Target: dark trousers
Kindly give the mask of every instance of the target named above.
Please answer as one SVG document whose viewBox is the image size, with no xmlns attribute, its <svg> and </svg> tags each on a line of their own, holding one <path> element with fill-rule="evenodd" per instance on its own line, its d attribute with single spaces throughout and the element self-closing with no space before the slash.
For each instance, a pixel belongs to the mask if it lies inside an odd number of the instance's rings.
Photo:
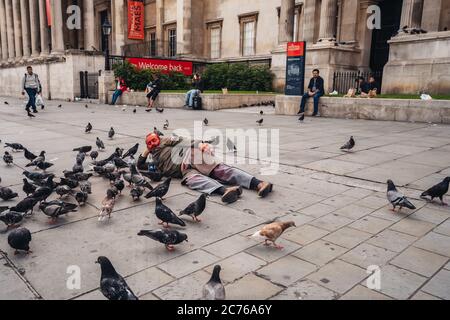
<svg viewBox="0 0 450 320">
<path fill-rule="evenodd" d="M 320 98 L 323 94 L 320 92 L 313 96 L 314 104 L 314 114 L 318 114 L 319 110 L 319 100 Z M 302 98 L 300 107 L 300 111 L 301 113 L 305 112 L 306 103 L 309 98 L 311 98 L 308 93 L 305 93 Z"/>
<path fill-rule="evenodd" d="M 118 99 L 122 94 L 122 91 L 120 90 L 116 90 L 113 95 L 112 97 L 112 101 L 111 104 L 114 105 L 115 105 Z"/>
<path fill-rule="evenodd" d="M 37 89 L 27 88 L 25 90 L 27 93 L 29 97 L 29 100 L 26 106 L 26 109 L 29 110 L 30 108 L 30 107 L 34 110 L 32 111 L 36 111 L 36 101 Z"/>
</svg>

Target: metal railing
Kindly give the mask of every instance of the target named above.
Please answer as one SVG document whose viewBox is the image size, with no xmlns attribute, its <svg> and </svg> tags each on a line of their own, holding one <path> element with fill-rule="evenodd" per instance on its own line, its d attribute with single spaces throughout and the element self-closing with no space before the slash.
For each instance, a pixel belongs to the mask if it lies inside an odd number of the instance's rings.
<svg viewBox="0 0 450 320">
<path fill-rule="evenodd" d="M 382 71 L 370 72 L 372 71 L 352 71 L 350 72 L 334 72 L 333 77 L 333 91 L 336 91 L 341 94 L 346 94 L 350 88 L 356 88 L 356 81 L 358 77 L 363 77 L 367 82 L 369 76 L 373 75 L 380 88 L 377 89 L 381 92 L 383 73 Z"/>
</svg>

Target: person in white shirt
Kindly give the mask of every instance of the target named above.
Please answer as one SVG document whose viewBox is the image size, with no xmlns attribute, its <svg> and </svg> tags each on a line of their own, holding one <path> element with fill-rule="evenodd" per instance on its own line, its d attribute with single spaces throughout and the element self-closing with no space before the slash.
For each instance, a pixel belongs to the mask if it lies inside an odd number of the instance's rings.
<svg viewBox="0 0 450 320">
<path fill-rule="evenodd" d="M 26 106 L 26 110 L 30 113 L 30 106 L 33 110 L 33 113 L 37 113 L 36 104 L 36 95 L 42 93 L 42 87 L 38 75 L 34 73 L 32 67 L 28 65 L 27 72 L 24 76 L 22 83 L 22 95 L 25 95 L 25 92 L 29 95 L 29 100 Z"/>
</svg>

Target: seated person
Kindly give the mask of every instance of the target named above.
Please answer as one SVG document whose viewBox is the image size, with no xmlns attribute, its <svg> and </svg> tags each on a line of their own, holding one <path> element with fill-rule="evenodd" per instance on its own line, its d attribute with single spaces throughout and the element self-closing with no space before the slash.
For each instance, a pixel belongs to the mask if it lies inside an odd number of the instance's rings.
<svg viewBox="0 0 450 320">
<path fill-rule="evenodd" d="M 373 98 L 377 96 L 379 88 L 379 86 L 374 77 L 374 76 L 371 75 L 369 78 L 369 83 L 368 81 L 369 89 L 369 98 Z"/>
<path fill-rule="evenodd" d="M 182 184 L 193 190 L 211 195 L 216 194 L 222 196 L 222 202 L 229 204 L 238 200 L 242 193 L 242 188 L 253 190 L 257 192 L 259 197 L 264 198 L 272 192 L 273 186 L 271 183 L 261 181 L 249 174 L 241 170 L 217 161 L 213 154 L 211 145 L 198 141 L 193 141 L 180 137 L 160 137 L 153 133 L 147 136 L 146 141 L 146 149 L 139 158 L 138 163 L 139 170 L 144 171 L 148 171 L 150 166 L 146 163 L 147 157 L 151 154 L 152 158 L 157 170 L 167 177 L 170 177 L 183 179 Z"/>
<path fill-rule="evenodd" d="M 204 90 L 203 81 L 201 77 L 197 72 L 192 80 L 192 89 L 186 93 L 186 98 L 184 107 L 188 107 L 193 108 L 193 103 L 194 97 L 199 96 Z"/>
<path fill-rule="evenodd" d="M 116 89 L 112 97 L 112 100 L 110 105 L 115 105 L 120 96 L 126 91 L 128 90 L 127 86 L 125 82 L 122 78 L 118 77 L 116 77 Z"/>
<path fill-rule="evenodd" d="M 369 83 L 365 81 L 364 77 L 361 76 L 356 80 L 357 84 L 357 94 L 361 96 L 362 97 L 368 97 L 370 89 L 369 88 Z"/>
<path fill-rule="evenodd" d="M 313 69 L 313 77 L 310 81 L 308 88 L 308 92 L 304 94 L 301 101 L 300 110 L 297 114 L 304 114 L 307 100 L 312 97 L 314 100 L 314 112 L 312 116 L 314 117 L 319 115 L 319 101 L 320 97 L 324 95 L 324 79 L 319 75 L 320 71 L 317 69 Z"/>
<path fill-rule="evenodd" d="M 149 112 L 152 110 L 154 102 L 155 102 L 159 95 L 161 91 L 162 87 L 160 76 L 157 74 L 152 74 L 153 80 L 147 86 L 146 91 L 147 95 L 148 103 L 146 111 Z"/>
</svg>

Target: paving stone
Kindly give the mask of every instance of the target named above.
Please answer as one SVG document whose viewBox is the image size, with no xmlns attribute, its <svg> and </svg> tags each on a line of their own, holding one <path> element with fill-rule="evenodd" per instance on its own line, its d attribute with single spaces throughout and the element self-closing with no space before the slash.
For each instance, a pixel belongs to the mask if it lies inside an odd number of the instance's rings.
<svg viewBox="0 0 450 320">
<path fill-rule="evenodd" d="M 400 213 L 391 211 L 392 207 L 390 206 L 385 206 L 375 211 L 370 214 L 371 217 L 375 217 L 394 222 L 397 222 L 408 217 L 412 214 L 410 211 L 402 210 Z"/>
<path fill-rule="evenodd" d="M 351 204 L 351 205 L 341 208 L 334 212 L 334 213 L 345 217 L 350 219 L 355 220 L 359 219 L 369 214 L 374 210 L 372 209 L 355 204 Z"/>
<path fill-rule="evenodd" d="M 309 280 L 300 280 L 283 291 L 270 300 L 335 300 L 340 295 L 315 283 Z"/>
<path fill-rule="evenodd" d="M 324 204 L 332 206 L 338 209 L 349 205 L 355 202 L 355 198 L 349 196 L 341 195 L 336 195 L 336 196 L 329 198 L 321 202 Z"/>
<path fill-rule="evenodd" d="M 336 231 L 323 238 L 323 240 L 330 242 L 349 249 L 354 247 L 368 239 L 373 236 L 366 232 L 361 231 L 346 227 L 344 227 Z"/>
<path fill-rule="evenodd" d="M 431 277 L 435 273 L 447 262 L 448 258 L 434 253 L 417 248 L 413 247 L 409 247 L 399 255 L 391 261 L 391 264 L 395 265 L 399 267 L 419 274 L 427 277 Z"/>
<path fill-rule="evenodd" d="M 410 217 L 410 218 L 424 221 L 436 224 L 437 225 L 441 224 L 443 222 L 449 218 L 449 214 L 448 211 L 444 211 L 436 208 L 433 208 L 426 206 L 413 213 Z"/>
<path fill-rule="evenodd" d="M 340 260 L 336 260 L 321 268 L 317 272 L 310 275 L 307 278 L 329 289 L 339 293 L 343 294 L 349 290 L 358 283 L 367 277 L 366 271 L 363 269 L 353 265 Z"/>
<path fill-rule="evenodd" d="M 283 235 L 283 239 L 284 238 L 297 243 L 301 245 L 306 245 L 329 234 L 329 231 L 312 226 L 307 224 L 301 227 L 293 229 L 294 230 L 289 231 Z"/>
<path fill-rule="evenodd" d="M 291 213 L 287 215 L 282 218 L 282 221 L 291 221 L 295 222 L 297 228 L 298 227 L 302 226 L 314 220 L 314 217 L 312 217 L 302 213 L 296 213 Z"/>
<path fill-rule="evenodd" d="M 430 232 L 422 238 L 415 243 L 414 244 L 415 247 L 434 252 L 435 253 L 449 257 L 450 257 L 450 237 L 436 233 Z"/>
<path fill-rule="evenodd" d="M 297 250 L 302 246 L 294 242 L 282 238 L 277 241 L 277 244 L 285 247 L 282 250 L 278 249 L 273 246 L 268 247 L 262 244 L 253 247 L 246 250 L 246 252 L 261 259 L 265 261 L 270 262 L 274 261 L 291 253 Z"/>
<path fill-rule="evenodd" d="M 335 174 L 342 175 L 362 169 L 366 168 L 367 165 L 358 163 L 338 160 L 341 157 L 334 159 L 327 159 L 309 163 L 301 166 L 305 168 L 319 171 L 323 171 Z"/>
<path fill-rule="evenodd" d="M 340 228 L 353 222 L 353 220 L 336 214 L 337 213 L 332 213 L 317 219 L 309 223 L 311 225 L 330 231 L 334 231 Z"/>
<path fill-rule="evenodd" d="M 256 270 L 266 265 L 266 262 L 262 260 L 248 254 L 244 252 L 241 252 L 217 263 L 222 267 L 221 275 L 221 279 L 226 282 L 232 282 L 242 277 L 247 274 Z M 214 266 L 212 265 L 205 270 L 212 275 L 212 273 Z"/>
<path fill-rule="evenodd" d="M 313 217 L 318 218 L 326 215 L 336 210 L 336 208 L 332 206 L 323 204 L 324 203 L 319 203 L 303 209 L 300 212 Z"/>
<path fill-rule="evenodd" d="M 393 224 L 393 223 L 394 222 L 370 216 L 366 216 L 366 217 L 360 219 L 349 225 L 348 227 L 352 228 L 369 233 L 374 234 L 376 234 Z"/>
<path fill-rule="evenodd" d="M 368 289 L 368 288 L 361 285 L 357 285 L 352 289 L 340 298 L 340 300 L 391 300 L 393 299 L 380 293 L 374 290 Z"/>
<path fill-rule="evenodd" d="M 374 192 L 371 190 L 355 187 L 343 193 L 342 195 L 349 196 L 358 199 L 358 200 L 361 199 L 365 198 L 369 196 Z"/>
<path fill-rule="evenodd" d="M 442 300 L 432 295 L 426 293 L 422 291 L 418 291 L 411 299 L 412 300 Z"/>
<path fill-rule="evenodd" d="M 193 272 L 203 268 L 213 263 L 218 262 L 219 258 L 213 255 L 202 250 L 197 250 L 181 256 L 161 264 L 158 267 L 174 277 L 179 278 Z"/>
<path fill-rule="evenodd" d="M 444 266 L 445 269 L 450 270 L 450 262 L 448 263 Z"/>
<path fill-rule="evenodd" d="M 422 292 L 423 291 L 432 295 L 438 297 L 442 299 L 449 300 L 450 298 L 450 271 L 446 270 L 441 270 L 422 288 Z"/>
<path fill-rule="evenodd" d="M 151 293 L 147 293 L 147 294 L 140 296 L 139 299 L 143 301 L 157 300 L 161 300 L 160 299 L 156 297 L 156 296 Z"/>
<path fill-rule="evenodd" d="M 300 279 L 315 271 L 317 268 L 314 264 L 298 259 L 292 256 L 287 256 L 262 268 L 257 271 L 257 275 L 276 284 L 280 284 L 284 286 L 288 286 Z"/>
<path fill-rule="evenodd" d="M 226 286 L 226 296 L 228 300 L 263 300 L 268 299 L 280 292 L 283 288 L 274 284 L 255 275 L 250 274 L 235 282 Z M 250 287 L 253 290 L 249 290 Z"/>
<path fill-rule="evenodd" d="M 251 239 L 249 237 L 245 237 L 241 235 L 235 235 L 207 246 L 202 249 L 212 254 L 221 258 L 226 258 L 233 255 L 245 250 L 251 247 L 255 246 L 255 242 Z"/>
<path fill-rule="evenodd" d="M 433 229 L 436 225 L 432 223 L 414 219 L 415 218 L 408 217 L 410 218 L 406 218 L 391 226 L 390 227 L 389 229 L 415 236 L 420 237 L 424 235 Z"/>
<path fill-rule="evenodd" d="M 358 246 L 347 253 L 340 258 L 340 259 L 358 266 L 362 268 L 366 269 L 370 266 L 376 265 L 380 267 L 384 265 L 394 257 L 397 253 L 386 249 L 374 246 L 367 243 L 363 243 Z"/>
<path fill-rule="evenodd" d="M 200 300 L 202 297 L 202 291 L 205 284 L 210 280 L 211 276 L 210 274 L 203 270 L 198 271 L 168 284 L 152 292 L 157 298 L 164 300 Z"/>
<path fill-rule="evenodd" d="M 0 300 L 32 300 L 37 298 L 34 295 L 30 290 L 25 283 L 15 272 L 7 263 L 4 259 L 0 259 L 0 287 L 2 288 L 0 291 Z"/>
<path fill-rule="evenodd" d="M 402 233 L 390 230 L 385 230 L 367 241 L 367 243 L 375 245 L 396 252 L 400 252 L 417 240 L 417 237 L 412 236 Z"/>
<path fill-rule="evenodd" d="M 156 268 L 152 267 L 126 278 L 127 283 L 136 295 L 139 296 L 149 293 L 155 289 L 171 282 L 176 279 Z"/>
<path fill-rule="evenodd" d="M 315 242 L 305 246 L 299 250 L 293 253 L 293 255 L 299 258 L 314 264 L 318 266 L 322 266 L 345 253 L 347 249 L 322 240 L 319 240 Z"/>
<path fill-rule="evenodd" d="M 94 301 L 101 301 L 105 300 L 106 302 L 107 298 L 101 293 L 100 289 L 98 289 L 88 293 L 76 298 L 75 300 Z"/>
<path fill-rule="evenodd" d="M 437 227 L 433 230 L 435 232 L 443 235 L 450 236 L 450 220 L 446 220 L 446 221 Z"/>
<path fill-rule="evenodd" d="M 387 205 L 388 203 L 387 199 L 385 197 L 384 199 L 373 195 L 362 199 L 356 202 L 356 204 L 370 208 L 376 210 Z"/>
</svg>

